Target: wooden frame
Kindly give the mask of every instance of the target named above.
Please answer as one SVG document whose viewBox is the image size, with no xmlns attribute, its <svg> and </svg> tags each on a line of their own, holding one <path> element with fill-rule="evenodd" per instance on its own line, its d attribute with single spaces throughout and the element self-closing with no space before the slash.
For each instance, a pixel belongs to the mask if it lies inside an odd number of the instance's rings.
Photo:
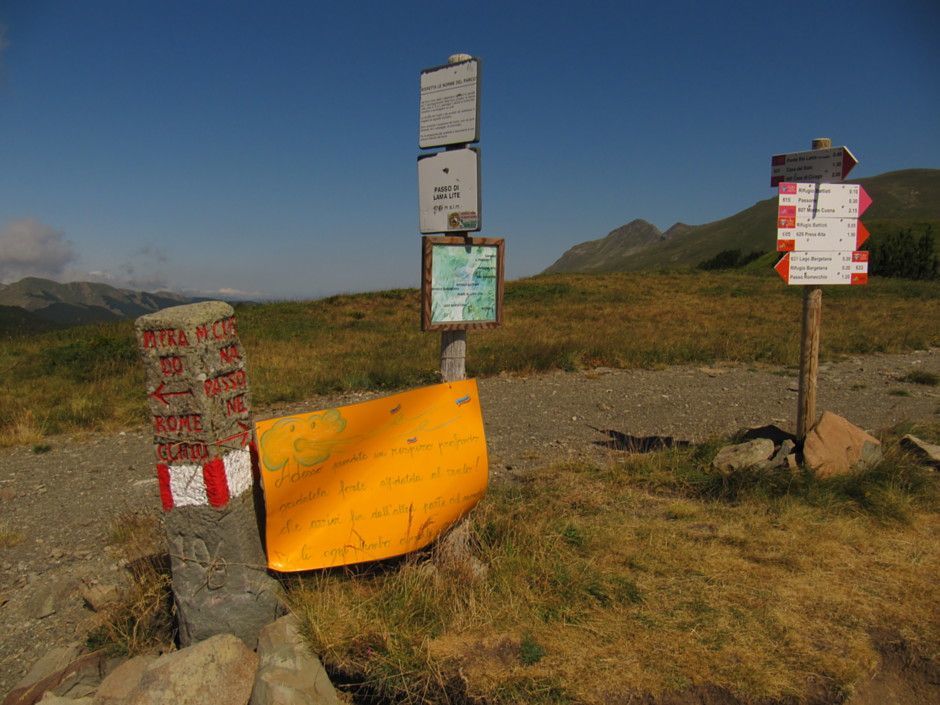
<svg viewBox="0 0 940 705">
<path fill-rule="evenodd" d="M 423 236 L 422 241 L 422 278 L 421 301 L 422 317 L 421 326 L 423 331 L 439 331 L 472 330 L 496 328 L 502 325 L 502 317 L 504 286 L 504 239 L 464 237 L 456 236 L 445 237 Z M 470 248 L 495 248 L 495 268 L 494 317 L 470 320 L 432 321 L 432 312 L 435 302 L 433 261 L 435 249 L 440 247 L 465 249 L 469 254 Z"/>
</svg>

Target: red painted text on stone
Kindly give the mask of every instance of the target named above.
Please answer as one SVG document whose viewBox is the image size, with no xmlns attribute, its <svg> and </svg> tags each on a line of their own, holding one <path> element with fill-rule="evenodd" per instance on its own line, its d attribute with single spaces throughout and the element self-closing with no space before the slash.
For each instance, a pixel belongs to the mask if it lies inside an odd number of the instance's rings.
<svg viewBox="0 0 940 705">
<path fill-rule="evenodd" d="M 202 414 L 193 414 L 153 416 L 154 426 L 154 433 L 159 434 L 189 432 L 192 433 L 198 433 L 203 431 L 202 420 Z"/>
<path fill-rule="evenodd" d="M 166 462 L 186 461 L 199 462 L 208 459 L 208 446 L 203 443 L 171 442 L 158 443 L 155 447 L 157 459 Z"/>
<path fill-rule="evenodd" d="M 164 376 L 170 376 L 181 375 L 183 372 L 183 362 L 181 357 L 177 356 L 165 356 L 160 358 L 160 368 Z"/>
<path fill-rule="evenodd" d="M 206 396 L 211 398 L 225 392 L 242 390 L 247 388 L 247 376 L 244 370 L 237 370 L 204 381 L 204 392 Z"/>
<path fill-rule="evenodd" d="M 203 342 L 210 339 L 221 340 L 231 338 L 237 336 L 237 326 L 235 316 L 218 320 L 210 324 L 204 324 L 197 326 L 196 330 L 197 342 Z"/>
<path fill-rule="evenodd" d="M 248 413 L 248 409 L 245 400 L 245 395 L 242 394 L 226 400 L 226 410 L 227 416 L 232 416 L 236 414 L 241 414 Z"/>
<path fill-rule="evenodd" d="M 155 349 L 175 347 L 185 347 L 189 346 L 189 341 L 184 329 L 168 328 L 169 329 L 146 330 L 142 332 L 143 346 L 146 349 L 150 348 Z"/>
<path fill-rule="evenodd" d="M 237 344 L 233 344 L 220 348 L 220 359 L 223 364 L 235 362 L 241 359 L 241 353 Z"/>
</svg>

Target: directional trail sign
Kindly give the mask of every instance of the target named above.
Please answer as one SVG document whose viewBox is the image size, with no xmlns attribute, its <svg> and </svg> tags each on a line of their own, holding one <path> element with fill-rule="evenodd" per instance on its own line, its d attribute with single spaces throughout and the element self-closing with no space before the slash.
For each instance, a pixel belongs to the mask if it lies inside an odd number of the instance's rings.
<svg viewBox="0 0 940 705">
<path fill-rule="evenodd" d="M 847 252 L 789 252 L 775 265 L 775 270 L 788 285 L 837 285 L 841 284 L 858 285 L 866 284 L 868 276 L 868 252 L 863 251 Z"/>
<path fill-rule="evenodd" d="M 805 224 L 808 220 L 818 218 L 859 218 L 871 204 L 872 200 L 862 186 L 855 184 L 802 183 L 782 182 L 779 186 L 779 198 L 778 203 L 781 208 L 788 206 L 794 206 L 798 225 Z"/>
<path fill-rule="evenodd" d="M 816 218 L 802 219 L 798 216 L 790 215 L 792 206 L 779 206 L 777 241 L 777 250 L 782 252 L 795 251 L 832 251 L 839 250 L 851 252 L 858 249 L 871 235 L 862 222 L 854 218 Z"/>
<path fill-rule="evenodd" d="M 858 162 L 848 148 L 843 146 L 833 148 L 793 153 L 774 155 L 771 162 L 771 186 L 775 187 L 783 181 L 813 182 L 842 181 Z"/>
</svg>

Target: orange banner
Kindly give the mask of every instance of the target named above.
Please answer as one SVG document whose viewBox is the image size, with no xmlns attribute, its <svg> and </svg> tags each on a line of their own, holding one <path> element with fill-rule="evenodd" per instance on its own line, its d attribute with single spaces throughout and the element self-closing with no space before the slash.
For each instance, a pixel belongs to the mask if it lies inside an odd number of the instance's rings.
<svg viewBox="0 0 940 705">
<path fill-rule="evenodd" d="M 266 539 L 269 568 L 286 573 L 357 563 L 400 555 L 426 546 L 476 504 L 485 493 L 488 477 L 487 452 L 476 381 L 467 380 L 422 388 L 355 405 L 261 421 L 255 425 L 266 508 Z"/>
</svg>

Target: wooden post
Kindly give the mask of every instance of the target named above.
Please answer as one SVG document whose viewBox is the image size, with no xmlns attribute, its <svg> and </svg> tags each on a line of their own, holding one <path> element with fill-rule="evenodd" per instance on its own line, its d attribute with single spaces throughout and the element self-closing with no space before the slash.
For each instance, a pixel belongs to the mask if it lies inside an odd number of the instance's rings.
<svg viewBox="0 0 940 705">
<path fill-rule="evenodd" d="M 803 290 L 799 389 L 796 434 L 801 443 L 816 421 L 816 399 L 821 322 L 822 290 L 821 286 L 805 286 Z M 811 149 L 815 150 L 831 148 L 831 140 L 827 138 L 817 138 L 812 141 Z"/>
<path fill-rule="evenodd" d="M 453 331 L 442 331 L 441 335 L 440 358 L 440 369 L 443 382 L 448 382 L 466 379 L 466 369 L 465 365 L 467 342 L 467 333 L 464 329 Z M 452 64 L 471 59 L 472 55 L 461 53 L 455 53 L 448 58 L 448 63 Z M 462 144 L 445 147 L 446 151 L 463 148 L 467 146 Z M 467 232 L 451 233 L 456 236 L 469 237 Z"/>
</svg>

